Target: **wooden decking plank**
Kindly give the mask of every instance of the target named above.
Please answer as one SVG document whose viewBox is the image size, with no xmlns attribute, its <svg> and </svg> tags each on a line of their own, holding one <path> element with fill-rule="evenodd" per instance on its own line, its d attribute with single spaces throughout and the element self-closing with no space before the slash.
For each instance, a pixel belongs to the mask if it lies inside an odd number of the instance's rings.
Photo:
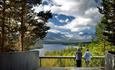
<svg viewBox="0 0 115 70">
<path fill-rule="evenodd" d="M 41 68 L 36 69 L 39 70 L 104 70 L 102 68 L 96 67 L 83 67 L 79 68 L 75 67 L 57 67 L 45 68 L 41 67 Z"/>
</svg>

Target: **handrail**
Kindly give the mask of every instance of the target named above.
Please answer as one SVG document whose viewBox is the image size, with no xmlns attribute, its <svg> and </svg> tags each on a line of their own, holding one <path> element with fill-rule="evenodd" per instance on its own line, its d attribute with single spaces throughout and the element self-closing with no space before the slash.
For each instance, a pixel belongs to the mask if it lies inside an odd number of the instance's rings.
<svg viewBox="0 0 115 70">
<path fill-rule="evenodd" d="M 39 56 L 40 62 L 40 68 L 41 66 L 41 59 L 75 59 L 75 56 Z M 104 59 L 106 57 L 104 56 L 92 56 L 92 59 Z M 81 58 L 84 59 L 84 57 Z"/>
<path fill-rule="evenodd" d="M 39 58 L 70 58 L 68 59 L 72 58 L 75 58 L 75 56 L 39 56 Z M 105 58 L 105 56 L 92 56 L 92 58 Z M 83 56 L 82 58 L 84 58 Z"/>
</svg>

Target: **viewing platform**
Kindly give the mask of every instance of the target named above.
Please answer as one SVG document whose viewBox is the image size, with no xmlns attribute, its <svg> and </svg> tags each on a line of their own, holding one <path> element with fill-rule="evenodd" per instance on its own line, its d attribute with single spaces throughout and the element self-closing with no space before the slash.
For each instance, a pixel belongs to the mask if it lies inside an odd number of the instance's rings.
<svg viewBox="0 0 115 70">
<path fill-rule="evenodd" d="M 76 67 L 76 63 L 75 56 L 39 56 L 39 66 L 42 67 Z M 105 61 L 105 56 L 93 56 L 90 63 L 90 67 L 104 67 Z M 86 67 L 84 57 L 82 57 L 82 67 Z M 56 65 L 56 63 L 57 63 L 57 64 Z"/>
<path fill-rule="evenodd" d="M 74 63 L 72 62 L 74 61 L 75 62 L 75 56 L 41 56 L 39 57 L 39 61 L 40 65 L 39 63 L 40 67 L 36 70 L 104 70 L 104 66 L 103 68 L 104 65 L 100 66 L 101 65 L 94 67 L 84 67 L 86 66 L 80 67 L 76 67 L 76 63 Z M 50 62 L 50 61 L 54 60 L 58 60 L 59 66 L 58 67 L 50 66 L 49 65 L 51 64 L 47 64 L 48 63 L 43 61 L 47 61 L 46 60 Z M 103 60 L 104 61 L 105 60 L 105 56 L 94 56 L 93 55 L 92 60 L 98 60 L 96 61 Z M 65 59 L 66 60 L 69 62 L 70 59 L 72 63 L 70 64 L 72 64 L 74 64 L 69 66 L 63 65 Z M 48 65 L 48 68 L 47 66 L 43 66 L 45 65 L 42 63 L 44 63 Z M 83 59 L 84 61 L 84 56 Z M 104 64 L 103 62 L 102 64 Z"/>
<path fill-rule="evenodd" d="M 86 64 L 84 62 L 84 57 L 82 60 L 82 67 L 76 67 L 76 65 L 75 56 L 39 56 L 39 52 L 34 52 L 30 51 L 32 52 L 23 52 L 7 53 L 0 53 L 0 58 L 1 56 L 0 60 L 1 64 L 0 62 L 0 70 L 115 70 L 115 55 L 114 55 L 115 53 L 113 53 L 109 52 L 104 55 L 106 56 L 93 56 L 90 63 L 89 67 L 86 67 Z"/>
<path fill-rule="evenodd" d="M 95 61 L 91 63 L 95 64 L 93 65 L 95 66 L 90 66 L 88 67 L 84 66 L 80 67 L 76 67 L 75 63 L 74 62 L 72 66 L 67 66 L 63 64 L 65 62 L 62 60 L 66 60 L 66 58 L 68 63 L 70 59 L 72 63 L 72 60 L 75 61 L 75 57 L 73 56 L 49 56 L 39 57 L 39 61 L 40 65 L 39 63 L 40 67 L 36 70 L 115 70 L 115 52 L 108 52 L 108 54 L 107 52 L 105 56 L 93 56 L 92 59 L 93 60 Z M 53 60 L 54 59 L 58 60 L 58 62 L 60 66 L 55 67 L 53 66 L 49 66 L 47 67 L 46 65 L 46 68 L 44 64 L 48 65 L 50 64 L 46 64 L 47 62 L 44 63 L 44 60 L 48 60 L 49 62 Z M 101 64 L 100 65 L 94 65 L 97 63 L 98 64 L 98 60 L 100 62 L 101 60 Z M 83 59 L 84 61 L 84 58 Z"/>
<path fill-rule="evenodd" d="M 101 68 L 97 67 L 79 67 L 81 68 L 73 67 L 54 67 L 48 68 L 50 67 L 46 68 L 42 68 L 42 67 L 36 70 L 104 70 L 104 68 L 99 67 Z"/>
</svg>

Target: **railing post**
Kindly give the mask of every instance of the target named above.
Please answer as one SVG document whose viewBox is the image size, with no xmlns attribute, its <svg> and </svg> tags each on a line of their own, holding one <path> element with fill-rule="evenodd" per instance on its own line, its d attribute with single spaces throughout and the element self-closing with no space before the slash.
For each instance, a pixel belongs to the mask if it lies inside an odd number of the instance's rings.
<svg viewBox="0 0 115 70">
<path fill-rule="evenodd" d="M 39 59 L 39 63 L 40 65 L 39 65 L 41 68 L 41 58 Z"/>
<path fill-rule="evenodd" d="M 62 67 L 61 60 L 61 58 L 59 56 L 60 67 Z"/>
<path fill-rule="evenodd" d="M 110 51 L 106 53 L 105 60 L 105 70 L 115 70 L 115 52 L 112 52 Z"/>
</svg>

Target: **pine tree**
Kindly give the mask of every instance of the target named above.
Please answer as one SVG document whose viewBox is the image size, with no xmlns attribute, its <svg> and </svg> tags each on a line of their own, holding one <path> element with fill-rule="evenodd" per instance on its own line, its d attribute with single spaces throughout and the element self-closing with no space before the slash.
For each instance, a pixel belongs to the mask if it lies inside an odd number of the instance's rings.
<svg viewBox="0 0 115 70">
<path fill-rule="evenodd" d="M 36 5 L 40 3 L 40 0 L 0 0 L 0 47 L 1 51 L 10 51 L 14 49 L 15 50 L 13 46 L 15 46 L 15 44 L 13 43 L 19 42 L 21 43 L 17 46 L 19 47 L 18 50 L 23 50 L 21 51 L 25 50 L 24 46 L 25 42 L 25 40 L 30 39 L 31 39 L 31 42 L 37 38 L 43 39 L 46 35 L 47 34 L 47 30 L 50 28 L 46 26 L 46 23 L 49 18 L 53 18 L 52 17 L 51 11 L 42 12 L 42 15 L 37 15 L 41 13 L 36 13 L 32 10 L 31 9 L 33 5 Z M 35 17 L 38 17 L 38 19 L 35 19 Z M 40 22 L 37 21 L 40 20 Z"/>
<path fill-rule="evenodd" d="M 104 22 L 106 21 L 104 17 L 102 17 L 100 21 L 97 25 L 96 27 L 96 31 L 97 41 L 99 42 L 103 42 L 103 38 L 104 40 L 103 36 L 103 32 L 105 27 Z"/>
<path fill-rule="evenodd" d="M 103 36 L 104 35 L 106 40 L 110 42 L 111 44 L 115 45 L 115 6 L 114 8 L 115 4 L 115 0 L 102 0 L 102 6 L 100 7 L 98 7 L 100 14 L 101 12 L 104 16 L 104 18 L 105 22 L 104 20 L 105 27 L 103 32 Z"/>
</svg>

